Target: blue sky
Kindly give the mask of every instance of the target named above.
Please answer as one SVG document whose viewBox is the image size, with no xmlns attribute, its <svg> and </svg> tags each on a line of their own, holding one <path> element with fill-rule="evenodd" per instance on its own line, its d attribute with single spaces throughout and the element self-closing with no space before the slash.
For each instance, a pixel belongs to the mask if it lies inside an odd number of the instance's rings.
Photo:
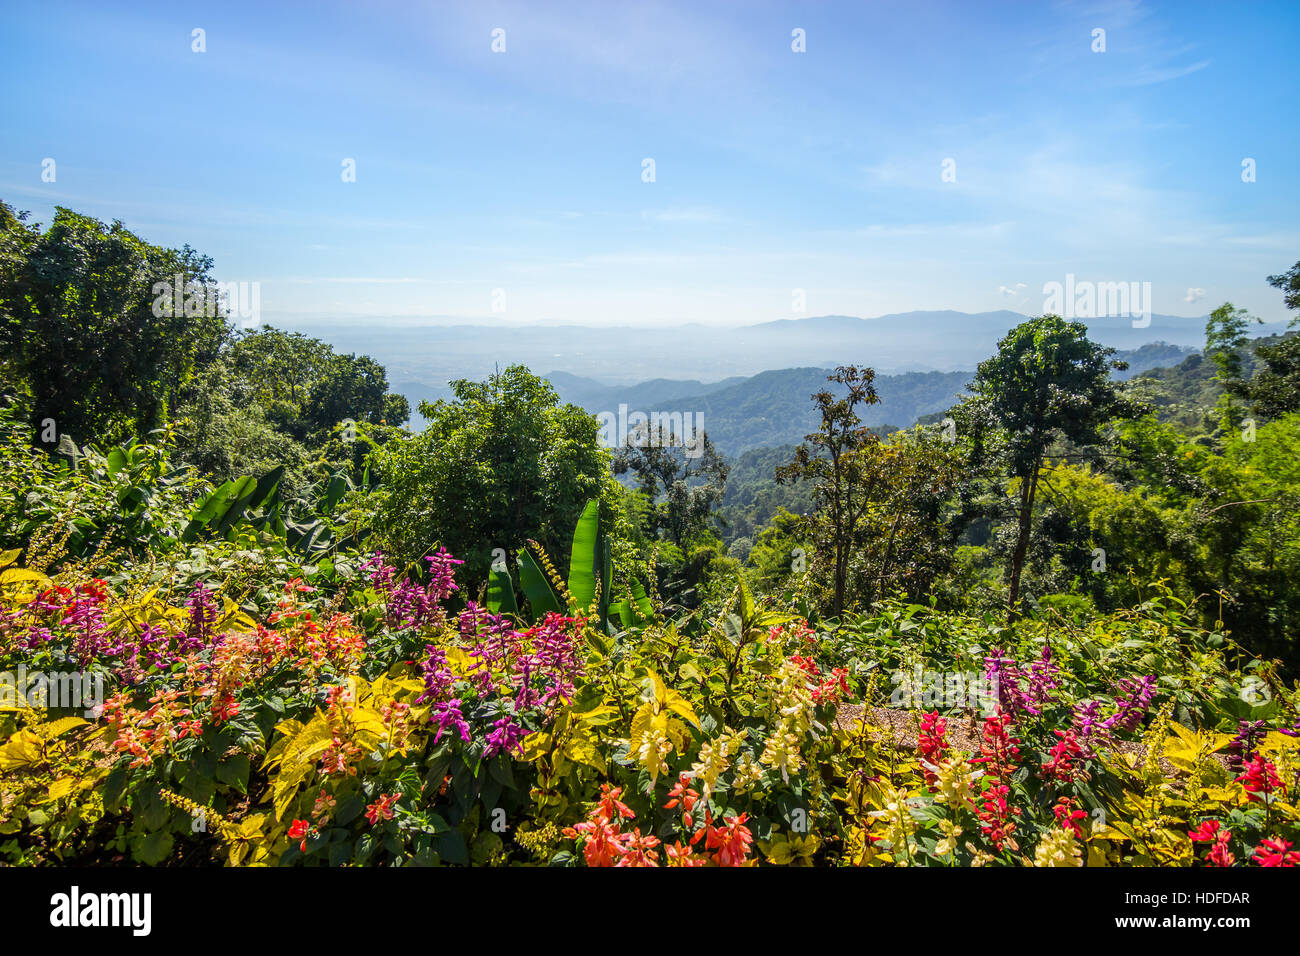
<svg viewBox="0 0 1300 956">
<path fill-rule="evenodd" d="M 219 279 L 261 282 L 263 315 L 281 323 L 471 320 L 511 323 L 745 323 L 792 317 L 793 289 L 805 289 L 807 314 L 874 315 L 916 309 L 1043 311 L 1042 284 L 1066 279 L 1152 282 L 1155 312 L 1197 316 L 1228 299 L 1271 321 L 1286 315 L 1264 278 L 1300 260 L 1295 61 L 1300 44 L 1300 5 L 1293 3 L 903 3 L 205 4 L 48 3 L 6 6 L 0 38 L 0 198 L 46 222 L 57 204 L 124 223 L 154 243 L 193 246 L 214 258 Z M 42 159 L 56 160 L 56 182 L 41 181 Z M 343 159 L 356 159 L 356 182 L 341 181 Z M 1242 182 L 1242 159 L 1256 160 L 1256 182 Z M 206 53 L 191 51 L 193 29 L 205 30 Z M 793 29 L 805 30 L 806 53 L 791 51 Z M 1092 52 L 1094 28 L 1105 29 L 1106 52 Z M 642 182 L 643 159 L 655 160 L 655 182 Z M 505 53 L 491 51 L 495 28 L 505 30 Z M 956 182 L 942 181 L 943 160 L 954 159 Z M 505 313 L 491 312 L 496 289 L 504 290 Z"/>
</svg>

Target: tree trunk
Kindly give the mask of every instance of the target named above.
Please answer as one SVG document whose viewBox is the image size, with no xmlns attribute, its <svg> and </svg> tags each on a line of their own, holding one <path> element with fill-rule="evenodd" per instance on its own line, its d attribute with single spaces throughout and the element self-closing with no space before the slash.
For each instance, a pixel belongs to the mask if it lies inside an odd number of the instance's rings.
<svg viewBox="0 0 1300 956">
<path fill-rule="evenodd" d="M 1014 619 L 1018 614 L 1018 604 L 1022 572 L 1026 557 L 1032 525 L 1032 514 L 1041 462 L 1036 462 L 1031 476 L 1022 479 L 1021 500 L 1016 543 L 1011 560 L 1008 605 L 1008 619 Z"/>
</svg>

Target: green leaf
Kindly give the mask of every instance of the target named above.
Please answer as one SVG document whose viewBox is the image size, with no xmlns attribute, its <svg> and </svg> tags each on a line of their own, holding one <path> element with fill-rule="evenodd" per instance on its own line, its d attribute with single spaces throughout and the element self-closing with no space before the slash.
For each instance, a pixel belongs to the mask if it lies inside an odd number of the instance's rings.
<svg viewBox="0 0 1300 956">
<path fill-rule="evenodd" d="M 745 629 L 747 629 L 754 617 L 755 606 L 754 601 L 744 577 L 740 577 L 740 617 Z"/>
<path fill-rule="evenodd" d="M 167 830 L 152 830 L 143 835 L 138 835 L 132 839 L 132 856 L 137 862 L 150 866 L 156 865 L 164 861 L 170 853 L 174 844 L 173 835 Z"/>
<path fill-rule="evenodd" d="M 507 613 L 514 614 L 518 612 L 513 583 L 508 571 L 504 568 L 499 570 L 494 566 L 490 571 L 485 603 L 489 611 L 495 614 Z"/>
<path fill-rule="evenodd" d="M 559 613 L 561 609 L 559 602 L 544 573 L 530 553 L 526 549 L 519 552 L 519 562 L 520 584 L 528 601 L 533 620 L 541 619 L 546 613 L 553 611 Z"/>
<path fill-rule="evenodd" d="M 120 471 L 127 466 L 127 457 L 124 451 L 119 447 L 113 447 L 107 454 L 107 471 L 110 476 L 116 475 Z"/>
<path fill-rule="evenodd" d="M 196 540 L 199 532 L 224 516 L 236 500 L 247 494 L 251 494 L 256 486 L 256 479 L 249 476 L 228 480 L 201 500 L 182 536 L 182 541 L 189 542 Z"/>
<path fill-rule="evenodd" d="M 324 496 L 320 502 L 319 513 L 324 514 L 330 514 L 347 491 L 352 487 L 350 480 L 344 474 L 336 474 L 331 479 L 327 486 Z"/>
<path fill-rule="evenodd" d="M 575 529 L 572 541 L 568 587 L 578 611 L 586 610 L 596 594 L 596 554 L 599 531 L 599 501 L 594 499 L 587 503 Z"/>
<path fill-rule="evenodd" d="M 435 847 L 440 857 L 450 863 L 460 865 L 468 865 L 470 861 L 468 850 L 464 836 L 457 830 L 451 830 L 435 839 Z"/>
</svg>

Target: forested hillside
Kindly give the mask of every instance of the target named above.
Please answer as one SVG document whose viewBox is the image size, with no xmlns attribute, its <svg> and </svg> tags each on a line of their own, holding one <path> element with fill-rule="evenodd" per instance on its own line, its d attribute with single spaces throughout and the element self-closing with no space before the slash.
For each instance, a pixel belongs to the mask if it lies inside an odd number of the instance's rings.
<svg viewBox="0 0 1300 956">
<path fill-rule="evenodd" d="M 682 410 L 704 410 L 706 436 L 692 446 L 644 430 L 607 449 L 596 417 L 521 364 L 452 382 L 450 396 L 421 406 L 418 433 L 378 361 L 275 329 L 238 330 L 223 311 L 155 295 L 154 284 L 182 274 L 185 301 L 211 302 L 212 263 L 193 250 L 155 247 L 125 227 L 61 209 L 45 228 L 0 203 L 0 860 L 12 864 L 702 866 L 781 865 L 1296 866 L 1300 836 L 1300 334 L 1249 343 L 1250 317 L 1227 303 L 1210 314 L 1202 353 L 1124 382 L 1125 362 L 1078 323 L 1050 314 L 1017 323 L 973 371 L 880 378 L 866 365 L 782 370 L 684 397 Z M 1296 309 L 1300 264 L 1267 280 Z M 786 443 L 739 453 L 762 434 Z"/>
</svg>

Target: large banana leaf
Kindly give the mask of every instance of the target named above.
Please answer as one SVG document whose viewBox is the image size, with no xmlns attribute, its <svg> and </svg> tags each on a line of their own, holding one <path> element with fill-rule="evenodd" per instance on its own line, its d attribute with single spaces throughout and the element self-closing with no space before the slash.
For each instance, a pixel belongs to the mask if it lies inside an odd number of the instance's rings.
<svg viewBox="0 0 1300 956">
<path fill-rule="evenodd" d="M 541 619 L 549 611 L 561 612 L 560 604 L 544 573 L 532 555 L 525 549 L 521 549 L 519 556 L 520 585 L 528 601 L 533 620 Z"/>
<path fill-rule="evenodd" d="M 597 550 L 599 534 L 599 501 L 593 500 L 586 505 L 574 531 L 571 550 L 568 588 L 579 611 L 586 611 L 595 596 L 597 575 Z"/>
<path fill-rule="evenodd" d="M 652 620 L 654 616 L 653 606 L 639 580 L 633 577 L 628 584 L 629 597 L 614 603 L 610 605 L 610 611 L 618 615 L 623 627 L 629 627 L 638 622 Z"/>
<path fill-rule="evenodd" d="M 250 494 L 256 488 L 257 480 L 249 475 L 240 478 L 228 480 L 200 501 L 199 505 L 182 535 L 182 541 L 189 542 L 195 540 L 201 530 L 222 517 L 236 500 L 245 495 Z"/>
<path fill-rule="evenodd" d="M 485 603 L 489 611 L 495 614 L 517 614 L 518 610 L 514 590 L 514 585 L 507 569 L 493 567 L 490 571 Z"/>
<path fill-rule="evenodd" d="M 352 490 L 354 486 L 348 477 L 343 474 L 334 474 L 330 480 L 327 486 L 322 500 L 318 508 L 318 514 L 330 514 L 348 490 Z"/>
<path fill-rule="evenodd" d="M 248 510 L 259 506 L 271 496 L 276 489 L 284 473 L 284 466 L 280 465 L 258 479 L 249 475 L 227 481 L 201 500 L 182 535 L 182 540 L 187 542 L 195 540 L 200 532 L 209 527 L 215 535 L 223 535 L 233 527 Z"/>
<path fill-rule="evenodd" d="M 612 589 L 612 552 L 607 535 L 603 534 L 599 538 L 599 544 L 597 558 L 600 569 L 600 592 L 599 613 L 601 625 L 608 631 Z"/>
<path fill-rule="evenodd" d="M 252 488 L 231 503 L 214 527 L 214 533 L 219 536 L 224 535 L 250 510 L 258 507 L 274 493 L 285 471 L 285 466 L 279 465 L 258 479 Z"/>
</svg>

